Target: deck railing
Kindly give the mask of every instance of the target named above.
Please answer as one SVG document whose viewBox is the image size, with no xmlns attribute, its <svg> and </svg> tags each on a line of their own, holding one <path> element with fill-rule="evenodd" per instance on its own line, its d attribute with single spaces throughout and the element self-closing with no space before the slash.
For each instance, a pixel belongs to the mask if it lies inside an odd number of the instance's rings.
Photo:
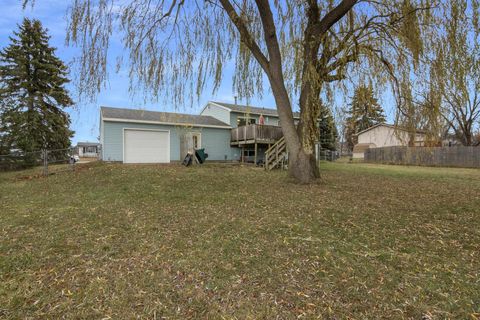
<svg viewBox="0 0 480 320">
<path fill-rule="evenodd" d="M 243 126 L 231 129 L 231 143 L 240 143 L 244 142 L 253 143 L 257 142 L 258 143 L 272 143 L 279 140 L 283 135 L 281 128 L 282 127 L 267 125 L 252 124 L 250 125 Z"/>
</svg>

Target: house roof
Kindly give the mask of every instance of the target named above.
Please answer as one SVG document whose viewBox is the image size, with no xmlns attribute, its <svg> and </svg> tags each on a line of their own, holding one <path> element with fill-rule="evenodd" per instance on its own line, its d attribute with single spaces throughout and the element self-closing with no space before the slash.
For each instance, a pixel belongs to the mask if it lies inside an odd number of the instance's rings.
<svg viewBox="0 0 480 320">
<path fill-rule="evenodd" d="M 355 153 L 364 153 L 367 149 L 371 148 L 375 148 L 376 147 L 375 144 L 371 143 L 360 143 L 355 145 L 352 152 Z"/>
<path fill-rule="evenodd" d="M 398 126 L 391 124 L 383 123 L 379 123 L 370 127 L 355 134 L 357 136 L 361 134 L 369 131 L 380 126 L 382 126 L 392 128 L 396 130 L 399 130 L 409 132 L 410 130 L 406 128 Z M 416 130 L 416 134 L 425 134 L 425 131 L 421 130 Z"/>
<path fill-rule="evenodd" d="M 216 127 L 229 128 L 231 126 L 215 118 L 210 116 L 186 114 L 179 113 L 163 112 L 144 110 L 120 108 L 106 107 L 102 106 L 101 109 L 102 118 L 105 120 L 115 121 L 119 121 L 123 120 L 132 122 L 150 122 L 167 124 L 178 125 L 190 125 L 204 127 Z"/>
<path fill-rule="evenodd" d="M 278 117 L 278 113 L 276 109 L 270 108 L 258 107 L 246 105 L 243 105 L 227 103 L 212 101 L 210 102 L 212 103 L 224 107 L 234 112 L 243 113 L 257 114 L 259 115 L 261 114 L 265 116 L 273 116 Z M 293 114 L 295 118 L 299 118 L 301 113 L 297 112 L 293 112 Z"/>
<path fill-rule="evenodd" d="M 97 142 L 79 142 L 78 141 L 77 146 L 98 146 L 101 144 Z"/>
</svg>

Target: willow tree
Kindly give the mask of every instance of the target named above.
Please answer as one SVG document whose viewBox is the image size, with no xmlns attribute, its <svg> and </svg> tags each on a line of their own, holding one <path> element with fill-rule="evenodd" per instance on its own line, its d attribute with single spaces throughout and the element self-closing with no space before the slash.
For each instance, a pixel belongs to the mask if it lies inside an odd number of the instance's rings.
<svg viewBox="0 0 480 320">
<path fill-rule="evenodd" d="M 480 116 L 480 42 L 479 1 L 450 1 L 443 3 L 443 15 L 439 17 L 442 22 L 438 24 L 435 41 L 436 45 L 434 46 L 435 54 L 432 64 L 432 90 L 426 101 L 443 117 L 463 145 L 472 145 L 477 143 L 474 138 L 476 128 L 479 128 Z"/>
<path fill-rule="evenodd" d="M 284 1 L 252 0 L 198 0 L 194 1 L 176 0 L 132 0 L 128 1 L 102 0 L 74 0 L 71 7 L 67 41 L 81 47 L 80 72 L 80 92 L 91 96 L 101 89 L 107 78 L 108 52 L 111 36 L 121 33 L 128 57 L 119 65 L 128 65 L 132 88 L 143 90 L 154 99 L 164 97 L 176 105 L 192 102 L 212 83 L 214 92 L 218 89 L 227 64 L 235 64 L 234 89 L 242 99 L 261 93 L 266 86 L 273 94 L 289 152 L 289 173 L 300 182 L 308 183 L 320 175 L 314 160 L 314 145 L 318 137 L 317 121 L 320 111 L 320 97 L 333 98 L 332 88 L 340 88 L 343 81 L 357 73 L 365 73 L 381 82 L 391 76 L 396 68 L 402 69 L 421 53 L 421 25 L 428 17 L 427 13 L 432 4 L 430 0 L 336 0 L 326 1 L 306 0 Z M 300 121 L 298 127 L 294 124 L 292 107 L 300 108 Z M 268 86 L 263 85 L 263 78 L 268 80 Z"/>
<path fill-rule="evenodd" d="M 409 128 L 412 136 L 417 128 L 427 132 L 427 142 L 433 145 L 438 144 L 445 132 L 445 125 L 454 132 L 460 142 L 465 145 L 475 144 L 475 132 L 480 126 L 480 46 L 479 42 L 480 28 L 480 1 L 476 0 L 438 1 L 435 5 L 435 10 L 428 11 L 430 16 L 428 27 L 420 32 L 427 36 L 421 38 L 424 43 L 420 58 L 409 68 L 403 69 L 398 81 L 397 121 L 404 126 Z"/>
</svg>

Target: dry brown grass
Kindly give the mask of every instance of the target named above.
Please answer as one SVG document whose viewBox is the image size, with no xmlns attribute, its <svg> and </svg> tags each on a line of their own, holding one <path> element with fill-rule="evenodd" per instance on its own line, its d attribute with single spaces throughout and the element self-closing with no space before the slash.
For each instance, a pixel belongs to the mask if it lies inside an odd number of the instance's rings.
<svg viewBox="0 0 480 320">
<path fill-rule="evenodd" d="M 187 168 L 179 166 L 126 166 L 95 163 L 81 170 L 28 180 L 15 179 L 20 173 L 0 174 L 0 318 L 125 318 L 266 318 L 413 318 L 478 318 L 480 310 L 480 170 L 467 170 L 380 166 L 357 164 L 323 164 L 323 179 L 317 184 L 304 186 L 291 183 L 283 172 L 268 173 L 253 167 L 210 165 Z"/>
</svg>

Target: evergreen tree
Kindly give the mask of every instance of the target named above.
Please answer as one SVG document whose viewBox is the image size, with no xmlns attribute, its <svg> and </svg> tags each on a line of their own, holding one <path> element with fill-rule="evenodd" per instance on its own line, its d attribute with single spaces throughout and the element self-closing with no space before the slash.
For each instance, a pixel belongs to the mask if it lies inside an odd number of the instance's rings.
<svg viewBox="0 0 480 320">
<path fill-rule="evenodd" d="M 62 109 L 72 106 L 73 102 L 64 86 L 69 82 L 67 78 L 67 68 L 60 59 L 55 56 L 55 49 L 49 46 L 49 36 L 38 20 L 25 19 L 19 27 L 19 31 L 14 32 L 14 37 L 10 37 L 11 44 L 0 52 L 0 102 L 0 133 L 3 143 L 26 152 L 44 149 L 61 149 L 70 147 L 70 139 L 74 133 L 69 129 L 70 121 L 69 115 Z"/>
<path fill-rule="evenodd" d="M 350 105 L 350 109 L 348 112 L 346 135 L 346 142 L 351 150 L 356 143 L 355 134 L 368 128 L 376 124 L 385 122 L 386 118 L 382 109 L 374 95 L 372 85 L 361 85 L 356 88 Z"/>
<path fill-rule="evenodd" d="M 321 148 L 330 150 L 335 152 L 336 148 L 336 143 L 338 136 L 338 132 L 336 127 L 335 122 L 330 109 L 324 106 L 320 107 L 320 117 L 319 115 L 320 120 L 319 124 L 320 138 L 320 142 Z"/>
</svg>

